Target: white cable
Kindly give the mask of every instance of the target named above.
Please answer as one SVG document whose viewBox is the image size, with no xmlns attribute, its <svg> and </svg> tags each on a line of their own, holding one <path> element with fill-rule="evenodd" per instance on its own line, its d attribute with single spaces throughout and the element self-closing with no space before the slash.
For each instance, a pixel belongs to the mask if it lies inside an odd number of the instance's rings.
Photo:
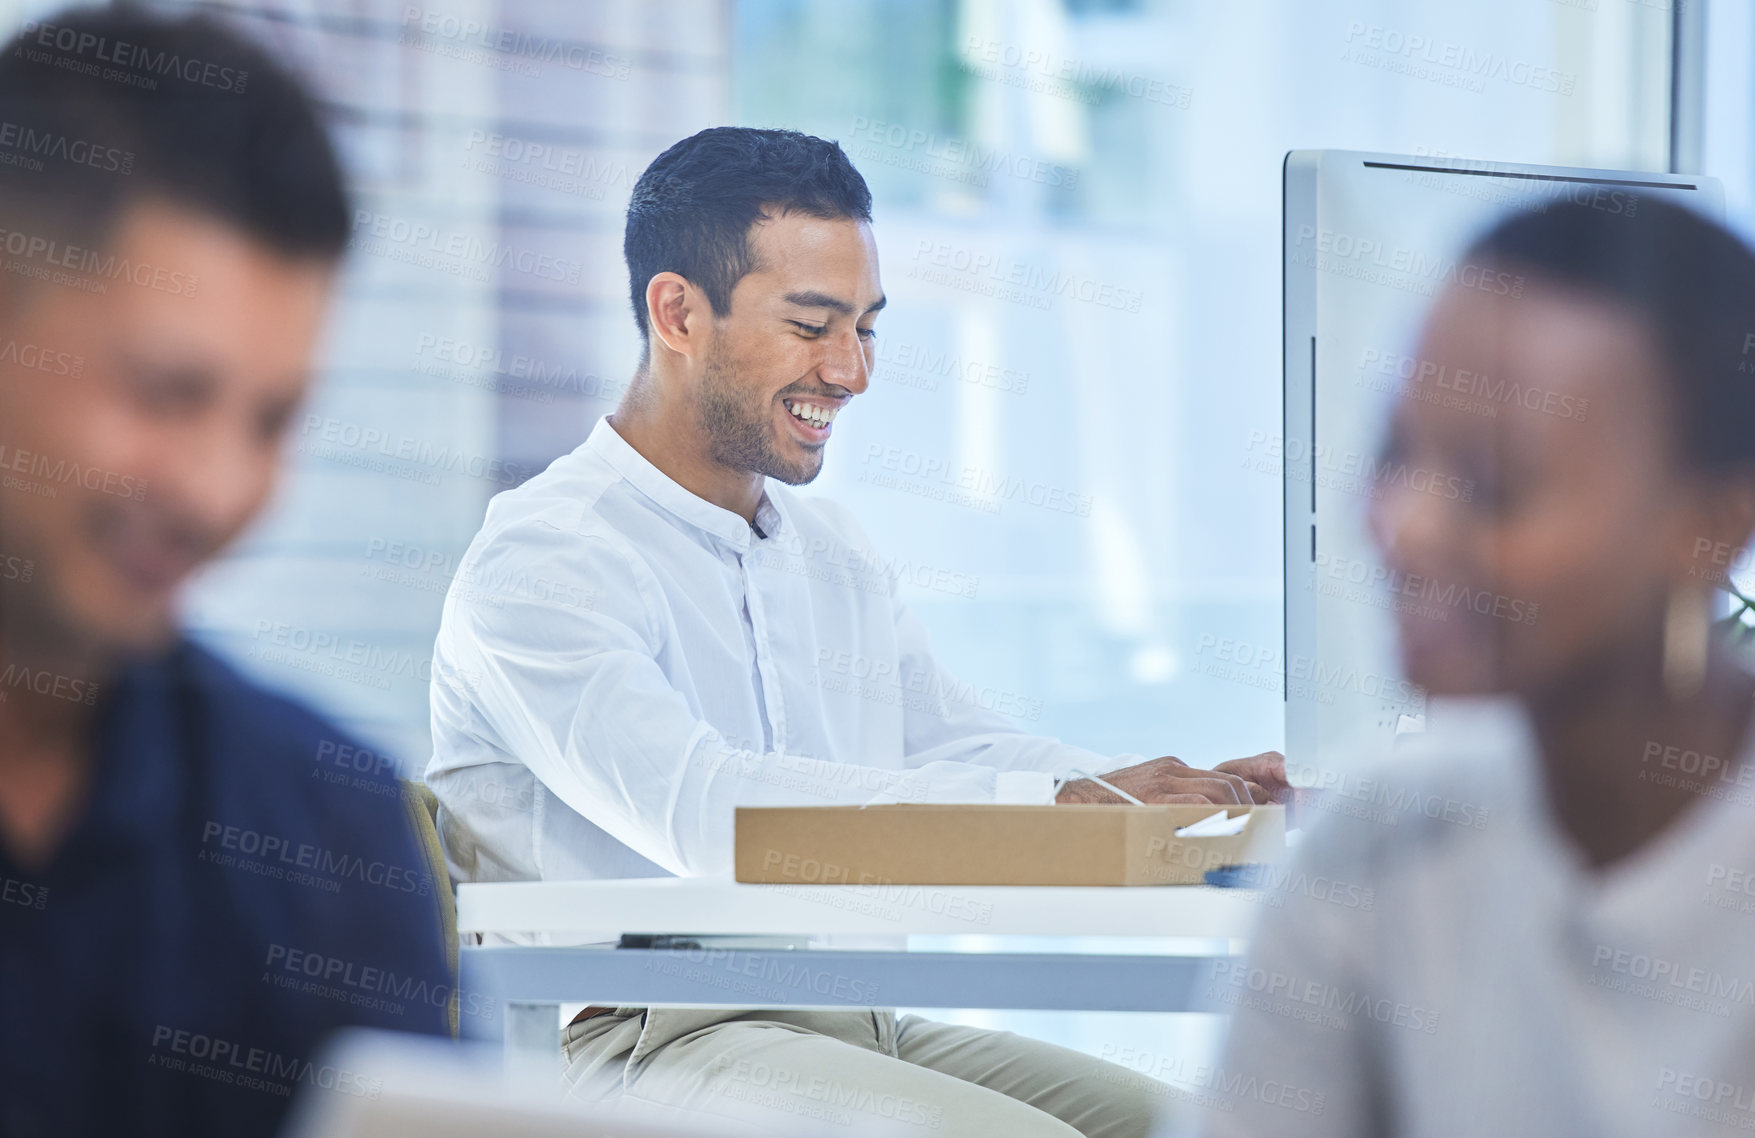
<svg viewBox="0 0 1755 1138">
<path fill-rule="evenodd" d="M 1087 779 L 1108 790 L 1130 803 L 1136 805 L 1147 805 L 1142 801 L 1098 776 L 1081 770 L 1073 769 L 1056 784 L 1055 791 L 1056 797 L 1065 783 L 1076 778 L 1082 778 Z"/>
</svg>

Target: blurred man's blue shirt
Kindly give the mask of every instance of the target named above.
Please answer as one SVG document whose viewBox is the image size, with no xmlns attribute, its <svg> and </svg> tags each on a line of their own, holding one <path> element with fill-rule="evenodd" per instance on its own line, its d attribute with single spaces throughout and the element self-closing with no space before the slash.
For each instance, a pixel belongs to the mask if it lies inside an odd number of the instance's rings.
<svg viewBox="0 0 1755 1138">
<path fill-rule="evenodd" d="M 333 1029 L 352 1024 L 434 1033 L 448 1031 L 451 987 L 434 882 L 417 843 L 394 770 L 311 713 L 250 683 L 205 651 L 185 641 L 165 657 L 127 669 L 111 689 L 101 692 L 91 790 L 82 813 L 46 867 L 33 873 L 0 847 L 0 1132 L 7 1135 L 125 1133 L 136 1135 L 269 1134 L 295 1092 L 372 1094 L 370 1074 L 326 1070 L 319 1047 Z"/>
</svg>

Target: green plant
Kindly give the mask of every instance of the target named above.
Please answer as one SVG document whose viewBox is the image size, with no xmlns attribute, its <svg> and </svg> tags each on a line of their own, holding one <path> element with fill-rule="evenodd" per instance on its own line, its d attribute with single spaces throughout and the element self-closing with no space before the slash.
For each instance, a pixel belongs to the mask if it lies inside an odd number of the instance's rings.
<svg viewBox="0 0 1755 1138">
<path fill-rule="evenodd" d="M 1714 628 L 1727 638 L 1732 644 L 1740 648 L 1747 648 L 1755 638 L 1755 623 L 1750 623 L 1755 617 L 1755 600 L 1747 596 L 1727 581 L 1720 586 L 1737 602 L 1735 610 L 1729 615 L 1714 622 Z"/>
</svg>

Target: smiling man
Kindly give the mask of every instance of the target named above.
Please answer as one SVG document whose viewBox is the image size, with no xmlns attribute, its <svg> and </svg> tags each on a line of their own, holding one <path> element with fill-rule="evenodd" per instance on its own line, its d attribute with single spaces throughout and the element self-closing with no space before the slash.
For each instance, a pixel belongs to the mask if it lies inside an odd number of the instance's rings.
<svg viewBox="0 0 1755 1138">
<path fill-rule="evenodd" d="M 1252 802 L 1285 788 L 1277 754 L 1201 772 L 1166 757 L 1114 771 L 1115 759 L 1020 731 L 943 671 L 863 533 L 844 508 L 786 490 L 818 475 L 838 417 L 870 385 L 876 320 L 884 304 L 866 184 L 836 144 L 790 131 L 713 128 L 676 144 L 651 163 L 632 192 L 624 247 L 644 356 L 621 407 L 543 474 L 495 499 L 448 596 L 435 652 L 430 784 L 443 802 L 442 829 L 455 874 L 466 880 L 603 878 L 728 873 L 735 806 L 1115 799 L 1079 772 L 1111 771 L 1107 781 L 1149 801 Z M 1146 1130 L 1149 1081 L 1076 1053 L 1009 1035 L 869 1012 L 587 1008 L 565 1033 L 574 1093 L 607 1098 L 626 1089 L 682 1107 L 725 1111 L 760 1101 L 789 1118 L 812 1108 L 811 1087 L 832 1086 L 835 1100 L 874 1103 L 873 1116 L 966 1135 L 1126 1135 Z"/>
<path fill-rule="evenodd" d="M 312 712 L 253 684 L 179 632 L 179 586 L 251 524 L 275 490 L 287 423 L 304 395 L 349 222 L 339 169 L 309 97 L 268 55 L 207 18 L 167 20 L 129 9 L 85 8 L 46 18 L 0 49 L 0 644 L 0 1116 L 0 1134 L 268 1135 L 277 1131 L 292 1092 L 367 1086 L 323 1067 L 317 1050 L 333 1029 L 351 1024 L 445 1032 L 451 991 L 435 891 L 391 772 L 377 765 L 344 787 L 318 777 L 352 742 Z M 357 990 L 317 995 L 311 976 L 357 976 L 369 968 L 431 998 L 397 1003 Z M 140 83 L 126 60 L 185 61 Z"/>
</svg>

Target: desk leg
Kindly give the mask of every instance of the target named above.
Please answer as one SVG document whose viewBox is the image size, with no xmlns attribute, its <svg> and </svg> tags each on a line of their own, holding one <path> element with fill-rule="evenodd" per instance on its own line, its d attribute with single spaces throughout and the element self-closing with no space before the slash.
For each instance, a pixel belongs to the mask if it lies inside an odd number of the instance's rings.
<svg viewBox="0 0 1755 1138">
<path fill-rule="evenodd" d="M 509 1067 L 516 1067 L 523 1073 L 535 1074 L 547 1078 L 559 1076 L 561 1068 L 561 1033 L 559 1023 L 560 1003 L 535 1003 L 509 1002 L 504 1004 L 505 1028 L 504 1042 L 506 1061 Z"/>
</svg>

